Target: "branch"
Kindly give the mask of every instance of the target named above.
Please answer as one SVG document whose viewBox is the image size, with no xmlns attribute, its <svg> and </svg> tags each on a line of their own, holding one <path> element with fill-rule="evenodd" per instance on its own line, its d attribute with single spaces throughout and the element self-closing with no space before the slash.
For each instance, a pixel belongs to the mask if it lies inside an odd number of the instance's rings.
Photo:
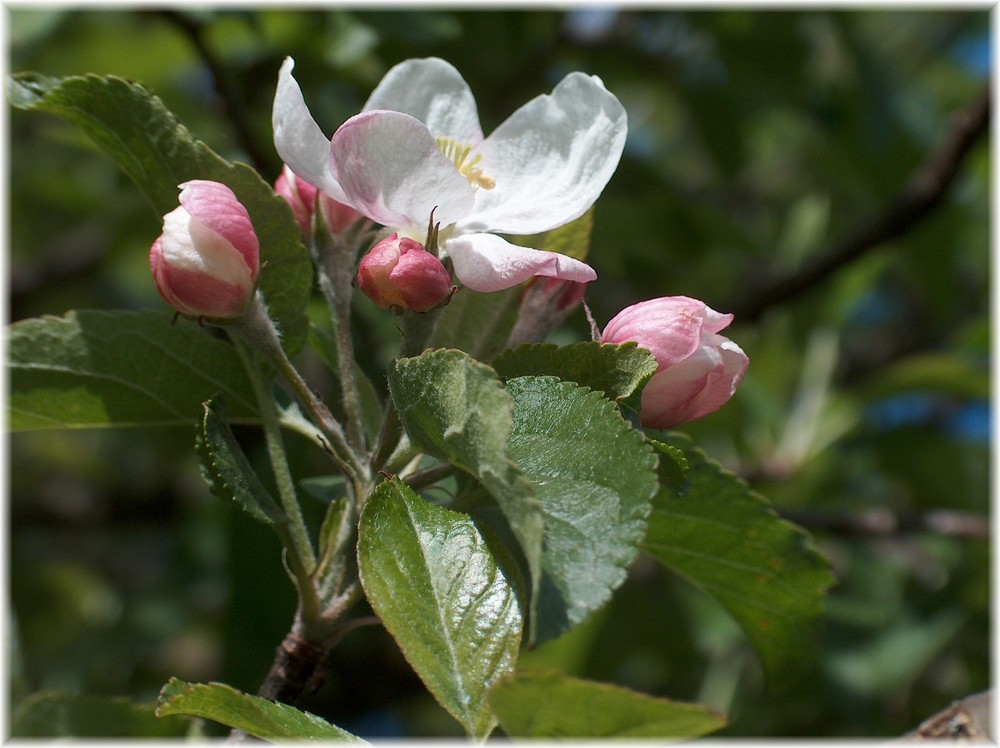
<svg viewBox="0 0 1000 748">
<path fill-rule="evenodd" d="M 964 158 L 980 137 L 987 133 L 990 114 L 990 93 L 988 88 L 971 104 L 955 116 L 950 130 L 937 150 L 932 152 L 883 212 L 859 227 L 843 241 L 832 245 L 797 271 L 765 283 L 755 294 L 727 307 L 739 321 L 757 321 L 768 308 L 798 296 L 811 289 L 841 268 L 875 247 L 905 234 L 912 229 L 940 203 L 957 174 Z"/>
<path fill-rule="evenodd" d="M 994 694 L 991 690 L 969 696 L 954 702 L 947 708 L 924 721 L 918 728 L 892 742 L 919 742 L 948 740 L 956 742 L 969 743 L 995 744 L 996 739 L 991 716 Z"/>
<path fill-rule="evenodd" d="M 196 19 L 181 11 L 165 9 L 154 12 L 173 24 L 184 33 L 211 74 L 216 92 L 243 148 L 255 169 L 262 174 L 269 170 L 272 159 L 260 150 L 252 131 L 249 115 L 245 106 L 223 63 L 208 45 L 204 37 L 204 25 Z"/>
</svg>

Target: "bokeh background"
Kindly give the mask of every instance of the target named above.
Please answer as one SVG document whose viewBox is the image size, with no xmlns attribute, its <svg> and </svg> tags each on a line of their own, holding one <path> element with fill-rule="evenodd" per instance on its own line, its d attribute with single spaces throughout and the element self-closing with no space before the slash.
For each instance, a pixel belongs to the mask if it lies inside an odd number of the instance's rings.
<svg viewBox="0 0 1000 748">
<path fill-rule="evenodd" d="M 687 294 L 738 316 L 729 333 L 751 356 L 750 372 L 734 400 L 720 412 L 684 428 L 711 454 L 770 498 L 781 513 L 810 529 L 838 576 L 817 626 L 817 646 L 796 670 L 768 682 L 738 627 L 702 593 L 641 560 L 611 604 L 571 634 L 526 656 L 525 661 L 678 699 L 698 701 L 728 714 L 725 736 L 892 736 L 990 682 L 989 571 L 990 154 L 988 132 L 972 138 L 941 198 L 921 214 L 904 215 L 899 232 L 806 278 L 814 263 L 835 253 L 868 224 L 880 224 L 913 176 L 954 133 L 955 117 L 981 97 L 990 77 L 990 11 L 983 9 L 768 11 L 747 9 L 407 10 L 28 9 L 7 7 L 9 69 L 50 75 L 113 74 L 145 83 L 200 138 L 225 157 L 251 163 L 271 182 L 281 168 L 270 139 L 270 108 L 279 63 L 291 54 L 307 101 L 328 133 L 358 109 L 389 66 L 408 57 L 441 56 L 461 70 L 477 97 L 485 132 L 574 69 L 599 75 L 630 113 L 630 133 L 622 164 L 598 204 L 590 258 L 600 277 L 587 299 L 599 324 L 629 303 L 659 295 Z M 215 501 L 200 480 L 192 451 L 193 429 L 18 433 L 9 438 L 9 642 L 11 706 L 40 691 L 127 697 L 150 703 L 169 676 L 256 690 L 291 619 L 294 593 L 278 562 L 279 544 L 265 529 Z M 148 249 L 161 224 L 130 181 L 76 130 L 41 113 L 8 112 L 9 320 L 82 308 L 162 307 L 148 272 Z M 460 735 L 459 727 L 431 700 L 383 630 L 366 627 L 349 635 L 334 654 L 328 683 L 301 705 L 365 737 Z M 357 322 L 372 371 L 393 355 L 394 331 L 371 305 L 358 305 Z M 560 341 L 586 337 L 582 314 L 556 335 Z M 783 295 L 770 284 L 785 276 L 802 282 Z M 299 475 L 315 469 L 303 456 Z"/>
</svg>

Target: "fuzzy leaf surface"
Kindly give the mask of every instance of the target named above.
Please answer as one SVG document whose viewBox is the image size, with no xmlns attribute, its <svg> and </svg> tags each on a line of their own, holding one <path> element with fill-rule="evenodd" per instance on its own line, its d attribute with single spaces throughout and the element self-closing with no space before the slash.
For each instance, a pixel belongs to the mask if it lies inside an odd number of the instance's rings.
<svg viewBox="0 0 1000 748">
<path fill-rule="evenodd" d="M 474 739 L 486 739 L 497 722 L 485 698 L 488 686 L 514 668 L 520 643 L 523 620 L 517 595 L 469 516 L 427 503 L 396 478 L 379 484 L 366 505 L 359 524 L 358 560 L 361 580 L 369 602 L 431 693 Z"/>
<path fill-rule="evenodd" d="M 222 399 L 218 397 L 204 403 L 204 418 L 199 422 L 196 434 L 196 452 L 199 458 L 202 476 L 214 494 L 223 501 L 232 501 L 255 519 L 266 524 L 276 524 L 285 522 L 286 518 L 255 473 L 230 428 Z"/>
<path fill-rule="evenodd" d="M 541 642 L 565 632 L 607 602 L 612 592 L 624 581 L 628 568 L 637 556 L 657 486 L 656 473 L 657 457 L 640 432 L 632 428 L 600 393 L 549 377 L 521 377 L 506 382 L 514 404 L 514 426 L 508 442 L 511 456 L 534 486 L 544 512 L 543 576 L 537 614 L 537 641 Z"/>
<path fill-rule="evenodd" d="M 61 317 L 47 316 L 19 321 L 8 327 L 7 352 L 10 377 L 8 408 L 10 430 L 135 426 L 189 426 L 199 418 L 204 402 L 218 392 L 225 394 L 233 422 L 257 421 L 257 411 L 249 380 L 234 347 L 183 319 L 172 325 L 172 315 L 164 312 L 102 311 L 78 310 Z"/>
<path fill-rule="evenodd" d="M 504 351 L 495 358 L 491 364 L 502 378 L 507 379 L 520 376 L 554 376 L 604 393 L 607 398 L 624 403 L 637 412 L 642 387 L 656 371 L 657 365 L 653 355 L 631 342 L 622 345 L 602 344 L 595 340 L 559 346 L 552 344 L 528 344 Z"/>
<path fill-rule="evenodd" d="M 493 370 L 460 351 L 447 349 L 426 352 L 417 357 L 396 360 L 389 372 L 389 388 L 406 431 L 414 443 L 431 454 L 442 458 L 477 480 L 497 502 L 513 533 L 524 556 L 530 577 L 532 610 L 537 599 L 541 579 L 543 524 L 542 507 L 535 495 L 535 489 L 511 459 L 507 442 L 513 427 L 513 401 Z"/>
</svg>

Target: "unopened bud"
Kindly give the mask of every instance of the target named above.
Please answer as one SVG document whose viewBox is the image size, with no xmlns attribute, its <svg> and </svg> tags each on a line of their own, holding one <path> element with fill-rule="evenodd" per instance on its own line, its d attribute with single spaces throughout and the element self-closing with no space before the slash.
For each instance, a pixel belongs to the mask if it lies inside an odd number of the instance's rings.
<svg viewBox="0 0 1000 748">
<path fill-rule="evenodd" d="M 394 307 L 417 312 L 425 312 L 448 300 L 454 291 L 450 276 L 439 259 L 425 250 L 420 242 L 393 234 L 375 245 L 360 261 L 357 276 L 358 287 L 375 303 L 384 310 Z"/>
<path fill-rule="evenodd" d="M 150 249 L 150 264 L 157 290 L 170 305 L 183 314 L 194 317 L 229 318 L 241 316 L 253 294 L 259 272 L 259 243 L 247 211 L 228 187 L 218 182 L 195 180 L 181 184 L 180 206 L 164 216 L 163 230 Z"/>
<path fill-rule="evenodd" d="M 274 185 L 274 191 L 289 203 L 304 235 L 308 236 L 312 230 L 312 221 L 317 199 L 317 188 L 294 174 L 286 164 Z M 358 211 L 319 192 L 319 204 L 326 224 L 331 233 L 338 234 L 343 233 L 363 217 Z"/>
<path fill-rule="evenodd" d="M 642 425 L 653 428 L 669 428 L 704 416 L 717 410 L 731 398 L 746 372 L 750 360 L 738 345 L 717 333 L 731 323 L 733 315 L 716 312 L 701 301 L 682 296 L 656 298 L 627 307 L 609 322 L 602 335 L 601 342 L 620 344 L 631 340 L 652 352 L 659 367 L 643 390 L 640 409 Z"/>
</svg>

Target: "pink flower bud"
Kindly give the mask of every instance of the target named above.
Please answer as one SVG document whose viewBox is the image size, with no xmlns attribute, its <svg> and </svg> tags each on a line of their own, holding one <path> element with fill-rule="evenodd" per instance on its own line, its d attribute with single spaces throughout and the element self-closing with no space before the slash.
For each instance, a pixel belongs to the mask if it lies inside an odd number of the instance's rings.
<svg viewBox="0 0 1000 748">
<path fill-rule="evenodd" d="M 381 308 L 388 309 L 394 306 L 417 312 L 428 311 L 450 297 L 454 290 L 449 274 L 438 258 L 425 250 L 422 244 L 410 238 L 401 238 L 395 232 L 375 245 L 362 259 L 359 265 L 357 281 L 362 291 Z"/>
<path fill-rule="evenodd" d="M 316 203 L 317 188 L 294 174 L 286 164 L 274 185 L 275 192 L 289 203 L 297 220 L 302 228 L 303 234 L 308 235 L 312 230 L 312 219 Z M 330 231 L 335 234 L 341 234 L 363 217 L 357 210 L 320 193 L 320 203 L 325 221 Z"/>
<path fill-rule="evenodd" d="M 620 344 L 631 340 L 651 352 L 658 363 L 658 370 L 643 389 L 640 414 L 643 425 L 652 428 L 669 428 L 704 416 L 717 410 L 731 398 L 746 372 L 750 360 L 740 347 L 717 333 L 731 323 L 734 315 L 717 313 L 703 302 L 682 296 L 651 299 L 625 308 L 609 322 L 602 335 L 602 342 Z"/>
<path fill-rule="evenodd" d="M 163 232 L 151 246 L 150 265 L 157 289 L 163 298 L 180 313 L 193 317 L 225 318 L 241 316 L 253 292 L 259 272 L 259 244 L 247 211 L 229 188 L 220 183 L 202 180 L 194 180 L 181 184 L 180 206 L 164 216 Z"/>
</svg>

